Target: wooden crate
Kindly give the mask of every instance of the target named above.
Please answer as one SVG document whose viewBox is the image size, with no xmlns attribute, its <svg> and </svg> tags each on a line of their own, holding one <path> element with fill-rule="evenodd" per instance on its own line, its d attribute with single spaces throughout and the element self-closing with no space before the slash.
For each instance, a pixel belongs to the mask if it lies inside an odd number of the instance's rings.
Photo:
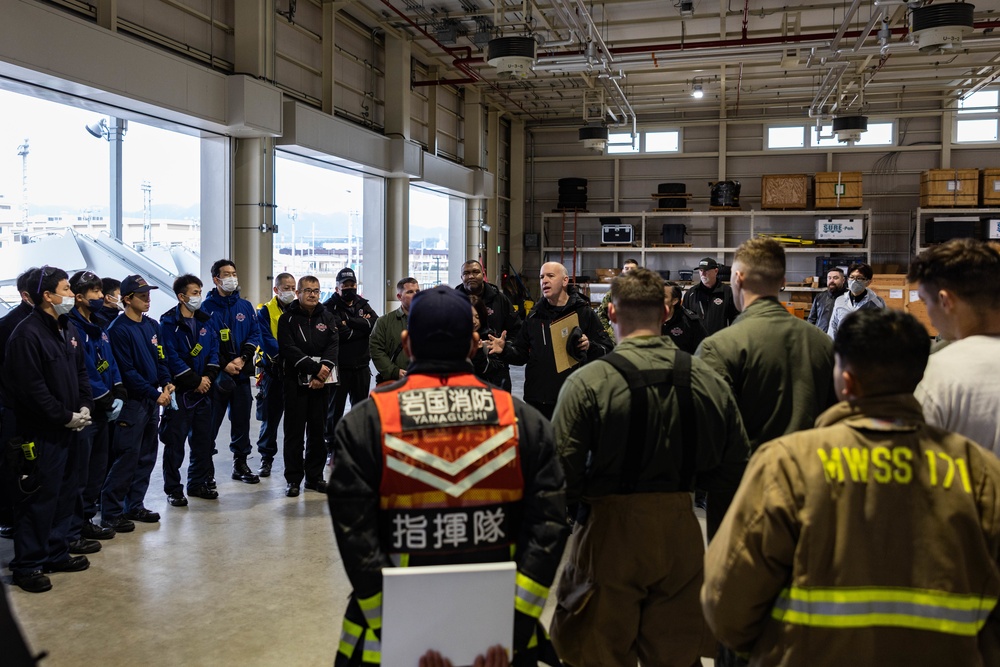
<svg viewBox="0 0 1000 667">
<path fill-rule="evenodd" d="M 869 288 L 881 297 L 886 304 L 887 308 L 901 311 L 905 310 L 908 295 L 906 278 L 905 274 L 881 274 L 875 273 Z"/>
<path fill-rule="evenodd" d="M 979 205 L 979 169 L 938 169 L 926 171 L 921 174 L 920 206 L 924 208 L 959 207 L 975 207 Z"/>
<path fill-rule="evenodd" d="M 862 172 L 820 172 L 814 175 L 815 209 L 862 208 Z"/>
<path fill-rule="evenodd" d="M 905 296 L 907 300 L 905 311 L 912 315 L 925 326 L 930 336 L 935 337 L 939 334 L 931 323 L 926 306 L 919 298 L 916 283 L 909 283 L 906 287 Z"/>
<path fill-rule="evenodd" d="M 982 206 L 987 207 L 1000 207 L 1000 169 L 982 169 L 980 172 L 980 201 Z"/>
<path fill-rule="evenodd" d="M 763 210 L 781 210 L 786 209 L 803 210 L 808 208 L 809 183 L 809 176 L 805 174 L 787 174 L 783 175 L 762 175 L 761 194 L 761 205 Z"/>
</svg>

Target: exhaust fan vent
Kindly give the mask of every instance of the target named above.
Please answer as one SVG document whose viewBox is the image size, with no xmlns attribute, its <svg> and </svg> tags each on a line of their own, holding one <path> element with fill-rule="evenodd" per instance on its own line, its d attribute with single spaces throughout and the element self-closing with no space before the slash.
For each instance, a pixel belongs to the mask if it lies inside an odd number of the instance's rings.
<svg viewBox="0 0 1000 667">
<path fill-rule="evenodd" d="M 975 5 L 965 3 L 925 5 L 912 10 L 912 29 L 920 52 L 931 53 L 956 49 L 961 46 L 963 35 L 973 31 Z"/>
<path fill-rule="evenodd" d="M 533 37 L 515 36 L 497 38 L 490 40 L 487 46 L 487 63 L 497 69 L 499 73 L 504 74 L 517 78 L 525 78 L 535 61 L 536 47 L 536 42 Z"/>
<path fill-rule="evenodd" d="M 833 119 L 833 130 L 839 142 L 852 142 L 860 140 L 861 134 L 867 130 L 868 117 L 864 116 L 844 116 Z"/>
<path fill-rule="evenodd" d="M 609 135 L 608 129 L 603 126 L 586 126 L 579 129 L 579 140 L 583 142 L 586 148 L 598 150 L 602 150 L 606 147 Z"/>
</svg>

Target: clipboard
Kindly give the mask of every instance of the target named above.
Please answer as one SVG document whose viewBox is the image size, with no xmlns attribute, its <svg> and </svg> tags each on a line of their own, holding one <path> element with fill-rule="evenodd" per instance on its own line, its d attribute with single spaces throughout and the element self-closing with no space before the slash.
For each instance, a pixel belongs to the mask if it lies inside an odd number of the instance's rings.
<svg viewBox="0 0 1000 667">
<path fill-rule="evenodd" d="M 494 645 L 502 645 L 511 655 L 513 642 L 514 602 L 516 594 L 516 566 L 514 562 L 395 568 L 383 568 L 383 627 L 381 641 L 382 664 L 391 667 L 416 667 L 420 656 L 430 649 L 437 650 L 457 665 L 472 665 L 475 657 Z"/>
<path fill-rule="evenodd" d="M 579 326 L 578 313 L 574 312 L 549 324 L 549 332 L 553 347 L 553 352 L 556 372 L 561 373 L 579 364 L 580 361 L 571 356 L 567 350 L 567 340 L 574 328 Z"/>
</svg>

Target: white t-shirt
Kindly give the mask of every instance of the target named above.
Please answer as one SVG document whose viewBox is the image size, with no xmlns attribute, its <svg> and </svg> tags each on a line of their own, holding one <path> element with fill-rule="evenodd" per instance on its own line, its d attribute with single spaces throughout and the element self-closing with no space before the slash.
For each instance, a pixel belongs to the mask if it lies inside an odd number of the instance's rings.
<svg viewBox="0 0 1000 667">
<path fill-rule="evenodd" d="M 976 335 L 951 343 L 930 357 L 923 379 L 914 393 L 921 405 L 928 423 L 964 435 L 1000 456 L 1000 336 Z"/>
</svg>

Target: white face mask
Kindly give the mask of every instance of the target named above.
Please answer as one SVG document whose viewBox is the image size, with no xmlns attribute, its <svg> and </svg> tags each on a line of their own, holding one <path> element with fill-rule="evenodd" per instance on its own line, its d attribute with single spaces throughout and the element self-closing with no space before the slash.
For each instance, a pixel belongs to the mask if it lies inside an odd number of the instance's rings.
<svg viewBox="0 0 1000 667">
<path fill-rule="evenodd" d="M 196 311 L 199 310 L 202 303 L 202 296 L 192 296 L 188 297 L 188 300 L 185 305 L 192 311 Z"/>
<path fill-rule="evenodd" d="M 63 296 L 60 303 L 52 303 L 52 305 L 57 317 L 69 314 L 74 305 L 74 301 L 71 299 Z"/>
<path fill-rule="evenodd" d="M 284 304 L 289 304 L 295 300 L 296 296 L 294 290 L 290 290 L 288 291 L 279 291 L 277 295 L 278 300 Z"/>
<path fill-rule="evenodd" d="M 238 289 L 239 285 L 237 277 L 226 277 L 221 280 L 221 286 L 223 290 L 229 293 L 233 293 Z"/>
</svg>

